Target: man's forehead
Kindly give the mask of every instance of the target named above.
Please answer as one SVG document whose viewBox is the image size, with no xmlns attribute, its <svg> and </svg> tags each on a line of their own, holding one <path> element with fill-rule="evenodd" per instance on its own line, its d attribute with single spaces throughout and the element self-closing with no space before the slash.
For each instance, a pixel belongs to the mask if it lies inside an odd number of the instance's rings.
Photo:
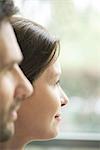
<svg viewBox="0 0 100 150">
<path fill-rule="evenodd" d="M 22 55 L 19 47 L 15 36 L 11 25 L 9 21 L 3 21 L 0 26 L 0 68 L 2 68 L 4 66 L 9 65 L 9 63 L 17 62 L 19 63 L 22 59 Z"/>
</svg>

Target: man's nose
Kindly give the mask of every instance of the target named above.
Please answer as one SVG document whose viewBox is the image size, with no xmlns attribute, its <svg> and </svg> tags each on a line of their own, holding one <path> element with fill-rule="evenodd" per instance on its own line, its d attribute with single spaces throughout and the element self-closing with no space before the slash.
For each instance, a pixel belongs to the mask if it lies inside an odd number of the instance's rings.
<svg viewBox="0 0 100 150">
<path fill-rule="evenodd" d="M 15 92 L 15 96 L 19 98 L 20 99 L 25 99 L 29 97 L 29 95 L 30 97 L 33 91 L 33 88 L 31 84 L 28 79 L 27 79 L 23 73 L 20 69 L 19 67 L 18 72 L 19 70 L 17 81 L 17 86 Z"/>
</svg>

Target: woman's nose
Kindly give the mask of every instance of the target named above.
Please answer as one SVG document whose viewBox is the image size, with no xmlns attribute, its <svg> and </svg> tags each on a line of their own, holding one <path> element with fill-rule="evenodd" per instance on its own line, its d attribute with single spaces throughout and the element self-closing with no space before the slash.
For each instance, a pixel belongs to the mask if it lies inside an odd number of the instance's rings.
<svg viewBox="0 0 100 150">
<path fill-rule="evenodd" d="M 69 100 L 67 96 L 63 90 L 62 89 L 61 87 L 61 107 L 62 107 L 68 104 Z"/>
</svg>

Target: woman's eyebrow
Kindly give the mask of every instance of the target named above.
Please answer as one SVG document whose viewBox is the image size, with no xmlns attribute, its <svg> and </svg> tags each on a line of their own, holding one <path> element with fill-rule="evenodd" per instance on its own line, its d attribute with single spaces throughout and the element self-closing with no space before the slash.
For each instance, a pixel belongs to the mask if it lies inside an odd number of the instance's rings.
<svg viewBox="0 0 100 150">
<path fill-rule="evenodd" d="M 61 71 L 52 72 L 54 71 L 50 72 L 49 71 L 47 76 L 49 80 L 53 79 L 57 77 L 60 77 L 61 75 Z"/>
</svg>

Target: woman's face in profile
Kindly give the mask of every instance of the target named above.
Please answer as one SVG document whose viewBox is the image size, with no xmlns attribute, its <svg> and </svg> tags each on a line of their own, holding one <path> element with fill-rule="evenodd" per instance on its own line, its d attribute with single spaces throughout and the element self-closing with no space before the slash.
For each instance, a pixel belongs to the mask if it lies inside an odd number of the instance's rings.
<svg viewBox="0 0 100 150">
<path fill-rule="evenodd" d="M 33 85 L 34 89 L 34 93 L 33 94 L 28 100 L 24 101 L 19 113 L 19 118 L 17 122 L 17 125 L 19 122 L 19 126 L 21 131 L 21 135 L 22 133 L 24 134 L 25 132 L 25 136 L 28 135 L 34 139 L 47 139 L 52 138 L 56 136 L 59 130 L 59 125 L 61 121 L 61 108 L 62 106 L 67 104 L 68 100 L 67 96 L 65 94 L 61 88 L 59 82 L 61 74 L 61 70 L 60 65 L 58 61 L 57 61 L 54 63 L 50 64 L 48 68 L 46 68 L 46 69 L 34 83 Z M 21 130 L 21 126 L 22 126 L 22 130 Z"/>
</svg>

